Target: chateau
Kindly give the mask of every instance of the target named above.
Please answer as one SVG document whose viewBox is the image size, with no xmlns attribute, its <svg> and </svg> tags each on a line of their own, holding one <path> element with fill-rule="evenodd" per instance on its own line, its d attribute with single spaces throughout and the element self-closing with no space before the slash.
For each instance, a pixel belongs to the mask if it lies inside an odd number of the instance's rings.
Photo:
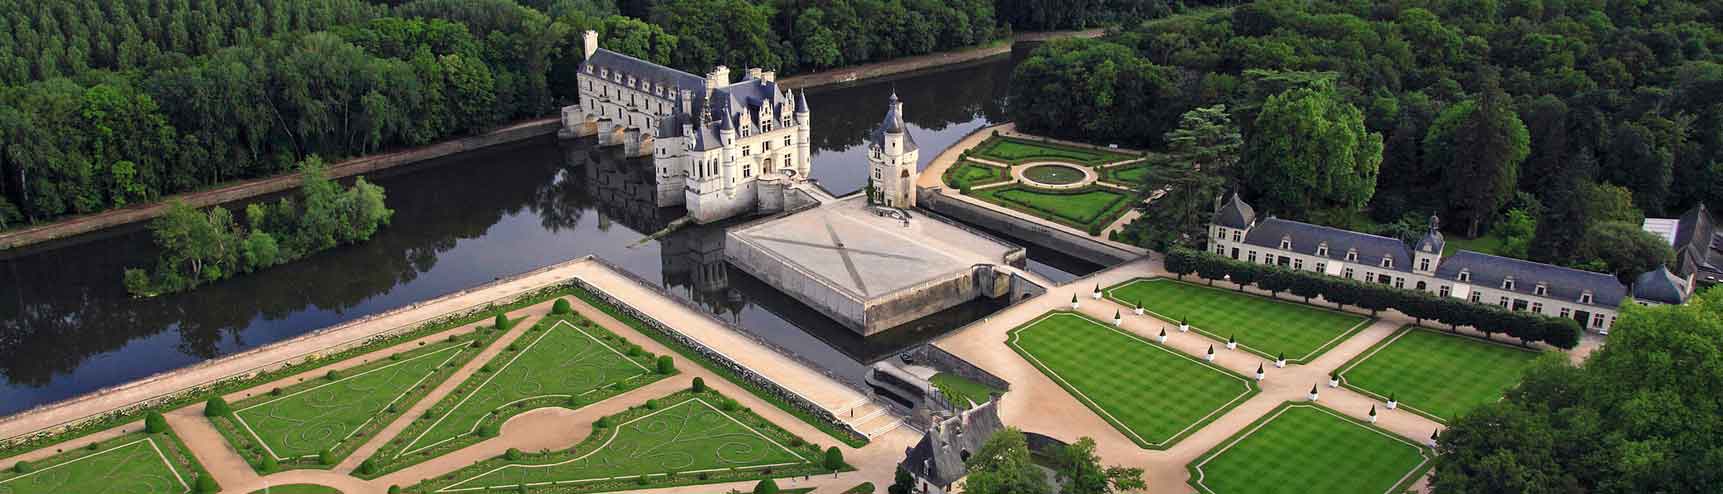
<svg viewBox="0 0 1723 494">
<path fill-rule="evenodd" d="M 773 72 L 749 68 L 743 80 L 731 83 L 729 69 L 719 65 L 703 78 L 598 47 L 598 33 L 588 30 L 583 37 L 585 60 L 578 70 L 577 81 L 580 104 L 562 108 L 563 137 L 596 135 L 600 145 L 620 145 L 628 157 L 652 156 L 659 207 L 683 205 L 692 219 L 703 224 L 758 210 L 781 210 L 791 187 L 807 182 L 811 164 L 811 116 L 804 94 L 796 94 L 778 85 Z"/>
<path fill-rule="evenodd" d="M 1430 230 L 1410 249 L 1402 240 L 1270 217 L 1260 220 L 1252 207 L 1234 194 L 1224 201 L 1218 201 L 1210 228 L 1210 251 L 1233 259 L 1319 273 L 1428 292 L 1511 309 L 1577 320 L 1582 326 L 1606 335 L 1625 300 L 1645 305 L 1683 304 L 1693 292 L 1694 278 L 1675 275 L 1665 267 L 1640 275 L 1631 286 L 1623 286 L 1615 276 L 1463 250 L 1443 258 L 1444 239 L 1432 217 Z"/>
</svg>

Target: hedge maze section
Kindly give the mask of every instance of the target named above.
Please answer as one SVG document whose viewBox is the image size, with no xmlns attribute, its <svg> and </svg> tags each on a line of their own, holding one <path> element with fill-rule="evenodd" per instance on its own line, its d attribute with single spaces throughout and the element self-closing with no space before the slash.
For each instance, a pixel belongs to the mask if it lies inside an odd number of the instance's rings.
<svg viewBox="0 0 1723 494">
<path fill-rule="evenodd" d="M 1165 278 L 1146 278 L 1128 281 L 1103 290 L 1106 297 L 1128 307 L 1134 307 L 1139 303 L 1150 313 L 1176 326 L 1180 321 L 1188 321 L 1193 330 L 1222 341 L 1235 337 L 1241 348 L 1268 359 L 1274 359 L 1283 353 L 1291 363 L 1303 363 L 1311 361 L 1352 334 L 1368 326 L 1372 318 L 1250 294 L 1203 286 Z"/>
<path fill-rule="evenodd" d="M 1313 493 L 1336 494 L 1388 494 L 1404 492 L 1431 466 L 1434 454 L 1407 439 L 1316 405 L 1304 403 L 1286 403 L 1233 436 L 1188 466 L 1191 474 L 1189 483 L 1203 494 Z"/>
<path fill-rule="evenodd" d="M 507 490 L 571 492 L 626 490 L 831 472 L 823 467 L 820 447 L 808 443 L 711 390 L 680 392 L 599 420 L 586 440 L 570 450 L 543 454 L 522 454 L 512 461 L 507 455 L 423 483 L 414 491 L 450 493 Z"/>
<path fill-rule="evenodd" d="M 373 422 L 390 407 L 406 407 L 407 395 L 417 387 L 426 386 L 435 372 L 446 367 L 463 354 L 461 347 L 450 346 L 397 361 L 381 361 L 381 365 L 330 381 L 238 409 L 234 413 L 234 418 L 245 432 L 261 442 L 266 452 L 281 460 L 319 456 L 320 452 L 333 449 L 354 437 L 362 427 Z"/>
<path fill-rule="evenodd" d="M 13 468 L 0 473 L 0 494 L 181 494 L 193 492 L 198 477 L 207 474 L 172 432 L 152 434 L 137 432 L 99 443 L 95 449 L 83 448 L 64 453 L 33 464 L 23 474 Z"/>
<path fill-rule="evenodd" d="M 1008 163 L 1015 165 L 1035 161 L 1059 161 L 1072 162 L 1093 166 L 1128 160 L 1134 157 L 1126 154 L 1048 142 L 1040 142 L 1014 138 L 993 136 L 974 148 L 973 154 L 980 157 Z"/>
<path fill-rule="evenodd" d="M 1165 449 L 1259 391 L 1251 380 L 1179 352 L 1160 346 L 1076 313 L 1057 310 L 1011 331 L 1008 344 L 1029 362 L 1137 444 L 1148 449 Z"/>
<path fill-rule="evenodd" d="M 503 421 L 525 411 L 550 406 L 575 409 L 669 376 L 653 369 L 655 356 L 579 316 L 551 316 L 542 320 L 445 397 L 371 458 L 382 470 L 370 473 L 360 472 L 361 477 L 380 475 L 473 444 L 495 434 Z"/>
<path fill-rule="evenodd" d="M 1524 371 L 1533 365 L 1540 352 L 1462 335 L 1448 334 L 1407 325 L 1389 339 L 1383 341 L 1342 367 L 1340 373 L 1345 386 L 1383 399 L 1396 398 L 1400 407 L 1445 423 L 1471 408 L 1500 400 L 1507 389 L 1517 385 Z"/>
</svg>

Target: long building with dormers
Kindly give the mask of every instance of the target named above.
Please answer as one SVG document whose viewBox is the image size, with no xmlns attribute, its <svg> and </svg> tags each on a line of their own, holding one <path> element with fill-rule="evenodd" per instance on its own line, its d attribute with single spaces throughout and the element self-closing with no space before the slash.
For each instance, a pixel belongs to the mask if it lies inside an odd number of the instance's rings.
<svg viewBox="0 0 1723 494">
<path fill-rule="evenodd" d="M 563 137 L 596 135 L 600 146 L 621 145 L 626 156 L 653 157 L 658 206 L 683 206 L 695 222 L 707 223 L 783 204 L 791 187 L 807 180 L 811 170 L 811 116 L 804 94 L 796 94 L 778 85 L 772 72 L 750 68 L 741 82 L 731 82 L 729 69 L 720 65 L 702 77 L 598 47 L 598 33 L 588 30 L 583 37 L 585 59 L 576 76 L 581 103 L 562 109 Z"/>
<path fill-rule="evenodd" d="M 1663 268 L 1640 275 L 1632 286 L 1623 286 L 1615 276 L 1465 250 L 1443 257 L 1445 241 L 1433 217 L 1429 231 L 1411 247 L 1398 239 L 1271 217 L 1260 218 L 1252 207 L 1234 194 L 1217 203 L 1210 227 L 1209 251 L 1232 259 L 1386 285 L 1499 306 L 1507 309 L 1573 319 L 1589 330 L 1606 334 L 1618 315 L 1621 304 L 1629 301 L 1643 305 L 1682 304 L 1693 294 L 1691 282 Z"/>
</svg>

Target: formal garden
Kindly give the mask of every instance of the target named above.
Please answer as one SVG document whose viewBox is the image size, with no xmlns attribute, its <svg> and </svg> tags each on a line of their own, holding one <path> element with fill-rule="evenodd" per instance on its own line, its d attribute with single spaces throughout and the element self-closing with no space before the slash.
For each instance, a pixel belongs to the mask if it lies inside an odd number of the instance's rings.
<svg viewBox="0 0 1723 494">
<path fill-rule="evenodd" d="M 961 409 L 967 409 L 973 406 L 988 402 L 993 394 L 1003 394 L 1003 391 L 953 373 L 941 372 L 929 378 L 930 383 L 951 401 L 953 405 Z"/>
<path fill-rule="evenodd" d="M 1345 386 L 1383 400 L 1396 399 L 1397 406 L 1444 423 L 1475 407 L 1500 400 L 1506 390 L 1520 382 L 1523 372 L 1534 364 L 1541 352 L 1499 342 L 1412 326 L 1406 326 L 1343 366 L 1338 372 Z"/>
<path fill-rule="evenodd" d="M 1132 159 L 1137 156 L 1123 153 L 1013 137 L 994 135 L 970 151 L 974 156 L 1015 165 L 1038 161 L 1058 161 L 1073 162 L 1090 166 L 1098 166 Z"/>
<path fill-rule="evenodd" d="M 1223 368 L 1148 341 L 1075 312 L 1054 311 L 1011 331 L 1008 343 L 1012 349 L 1142 448 L 1165 449 L 1258 392 L 1254 381 Z"/>
<path fill-rule="evenodd" d="M 322 376 L 282 387 L 226 405 L 206 406 L 206 415 L 232 446 L 260 473 L 299 468 L 332 468 L 475 356 L 505 331 L 510 323 L 506 318 L 476 328 L 472 333 L 457 336 L 346 369 L 329 371 Z"/>
<path fill-rule="evenodd" d="M 415 493 L 484 491 L 531 492 L 543 491 L 570 492 L 631 490 L 829 473 L 850 469 L 836 448 L 824 449 L 790 433 L 712 389 L 696 384 L 694 388 L 652 400 L 593 422 L 591 435 L 570 450 L 550 452 L 511 452 L 429 480 L 406 490 Z"/>
<path fill-rule="evenodd" d="M 1187 466 L 1190 471 L 1190 485 L 1203 494 L 1249 494 L 1279 492 L 1304 492 L 1334 494 L 1380 494 L 1405 492 L 1430 468 L 1435 454 L 1427 448 L 1393 433 L 1311 403 L 1285 403 L 1226 440 Z"/>
<path fill-rule="evenodd" d="M 502 422 L 519 413 L 548 406 L 577 409 L 677 373 L 669 356 L 658 357 L 579 316 L 551 315 L 542 319 L 411 424 L 359 467 L 357 476 L 369 478 L 425 461 L 499 434 Z"/>
<path fill-rule="evenodd" d="M 1102 186 L 1094 185 L 1076 189 L 1064 190 L 1042 189 L 1020 184 L 1002 186 L 970 191 L 971 196 L 984 201 L 1027 213 L 1038 217 L 1086 231 L 1091 235 L 1097 235 L 1110 224 L 1129 210 L 1132 204 L 1133 194 Z"/>
<path fill-rule="evenodd" d="M 1146 313 L 1156 316 L 1171 325 L 1188 324 L 1191 330 L 1215 339 L 1237 341 L 1239 348 L 1270 359 L 1286 358 L 1289 363 L 1307 363 L 1371 323 L 1370 318 L 1354 314 L 1239 292 L 1163 278 L 1145 278 L 1128 281 L 1102 290 L 1106 297 L 1128 307 L 1142 306 Z"/>
<path fill-rule="evenodd" d="M 220 488 L 168 426 L 160 415 L 152 415 L 146 421 L 145 429 L 69 451 L 36 462 L 22 461 L 11 468 L 0 472 L 0 494 L 155 494 L 216 493 Z"/>
<path fill-rule="evenodd" d="M 942 177 L 943 181 L 947 186 L 961 190 L 968 190 L 972 187 L 1002 182 L 1009 180 L 1010 172 L 1007 168 L 979 163 L 968 160 L 962 160 L 947 169 Z"/>
</svg>

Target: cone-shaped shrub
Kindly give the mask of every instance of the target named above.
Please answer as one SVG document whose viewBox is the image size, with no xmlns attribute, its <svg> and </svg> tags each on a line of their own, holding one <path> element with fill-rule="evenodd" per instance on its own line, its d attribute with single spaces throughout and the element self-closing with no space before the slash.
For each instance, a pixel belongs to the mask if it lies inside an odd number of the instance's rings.
<svg viewBox="0 0 1723 494">
<path fill-rule="evenodd" d="M 145 416 L 145 432 L 152 434 L 166 432 L 168 429 L 168 425 L 163 415 L 159 412 L 151 412 Z"/>
<path fill-rule="evenodd" d="M 212 494 L 217 493 L 220 489 L 213 478 L 208 475 L 203 475 L 198 477 L 195 483 L 196 491 L 201 494 Z"/>
<path fill-rule="evenodd" d="M 831 470 L 835 471 L 841 469 L 844 465 L 844 460 L 842 452 L 836 447 L 832 446 L 825 451 L 824 462 L 824 466 L 827 470 Z"/>
<path fill-rule="evenodd" d="M 706 391 L 706 385 L 702 377 L 695 377 L 693 380 L 691 390 L 697 393 Z"/>
<path fill-rule="evenodd" d="M 206 403 L 205 409 L 204 413 L 206 417 L 215 417 L 226 416 L 231 413 L 231 409 L 228 403 L 220 397 L 212 397 Z"/>
<path fill-rule="evenodd" d="M 509 328 L 509 320 L 505 313 L 498 313 L 494 318 L 493 324 L 496 329 L 505 330 Z"/>
<path fill-rule="evenodd" d="M 772 479 L 764 479 L 758 482 L 751 493 L 754 494 L 775 494 L 779 492 L 779 488 Z"/>
</svg>

